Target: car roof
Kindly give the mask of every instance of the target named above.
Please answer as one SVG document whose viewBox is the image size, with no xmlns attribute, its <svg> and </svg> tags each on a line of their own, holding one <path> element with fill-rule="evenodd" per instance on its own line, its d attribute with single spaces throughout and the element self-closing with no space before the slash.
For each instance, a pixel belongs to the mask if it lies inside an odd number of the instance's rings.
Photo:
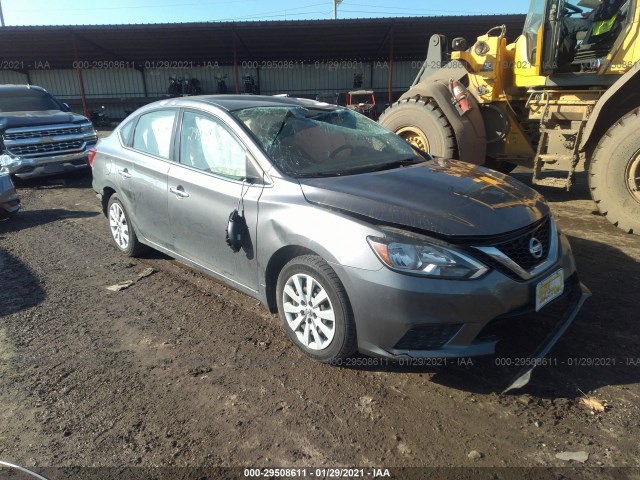
<svg viewBox="0 0 640 480">
<path fill-rule="evenodd" d="M 46 90 L 40 86 L 30 85 L 5 84 L 0 85 L 0 91 L 11 91 L 15 92 L 17 91 L 32 90 L 36 90 L 46 92 Z"/>
<path fill-rule="evenodd" d="M 185 100 L 206 103 L 221 108 L 230 112 L 253 107 L 288 106 L 297 106 L 333 109 L 339 108 L 334 105 L 318 102 L 314 100 L 284 96 L 243 95 L 205 95 L 203 96 L 192 96 L 182 98 Z"/>
</svg>

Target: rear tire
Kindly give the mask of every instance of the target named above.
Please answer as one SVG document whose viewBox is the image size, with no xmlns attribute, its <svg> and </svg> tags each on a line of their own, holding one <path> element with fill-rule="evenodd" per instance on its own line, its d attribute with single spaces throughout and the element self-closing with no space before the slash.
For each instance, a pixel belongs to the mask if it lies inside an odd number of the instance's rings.
<svg viewBox="0 0 640 480">
<path fill-rule="evenodd" d="M 394 103 L 380 116 L 379 123 L 385 128 L 399 135 L 413 146 L 434 156 L 449 158 L 457 158 L 457 146 L 454 131 L 444 114 L 435 101 L 412 98 Z"/>
<path fill-rule="evenodd" d="M 640 129 L 640 108 L 624 116 L 607 131 L 598 144 L 593 154 L 589 171 L 589 184 L 591 191 L 591 195 L 603 216 L 616 226 L 626 232 L 640 234 L 640 137 L 637 133 Z"/>
<path fill-rule="evenodd" d="M 110 231 L 116 247 L 124 254 L 130 257 L 136 257 L 145 250 L 145 246 L 138 241 L 137 236 L 131 222 L 128 214 L 118 195 L 114 192 L 109 199 L 107 210 L 107 216 L 109 221 Z"/>
</svg>

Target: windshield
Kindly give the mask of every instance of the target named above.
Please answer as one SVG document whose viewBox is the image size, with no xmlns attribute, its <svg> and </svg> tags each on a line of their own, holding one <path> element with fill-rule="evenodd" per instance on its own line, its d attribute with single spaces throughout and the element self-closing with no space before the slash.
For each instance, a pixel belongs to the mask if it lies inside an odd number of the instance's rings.
<svg viewBox="0 0 640 480">
<path fill-rule="evenodd" d="M 251 107 L 233 113 L 257 139 L 264 150 L 271 158 L 275 165 L 287 175 L 298 178 L 305 177 L 338 176 L 382 170 L 427 161 L 430 157 L 420 154 L 402 139 L 360 114 L 344 109 L 329 109 L 281 106 L 271 107 Z"/>
<path fill-rule="evenodd" d="M 539 31 L 544 17 L 546 0 L 532 0 L 530 6 L 524 29 L 524 34 L 527 40 L 528 61 L 535 66 L 537 63 L 537 47 Z"/>
<path fill-rule="evenodd" d="M 62 110 L 61 105 L 47 93 L 40 90 L 28 89 L 18 89 L 14 90 L 0 90 L 0 112 L 44 111 L 51 110 Z"/>
<path fill-rule="evenodd" d="M 351 99 L 351 103 L 354 104 L 370 104 L 374 103 L 372 97 L 372 95 L 360 94 L 354 94 Z"/>
</svg>

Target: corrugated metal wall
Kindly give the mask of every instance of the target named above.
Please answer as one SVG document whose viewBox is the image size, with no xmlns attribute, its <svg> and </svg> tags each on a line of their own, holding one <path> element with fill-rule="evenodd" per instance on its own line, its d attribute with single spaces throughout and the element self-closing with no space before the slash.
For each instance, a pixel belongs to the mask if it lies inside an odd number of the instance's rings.
<svg viewBox="0 0 640 480">
<path fill-rule="evenodd" d="M 233 66 L 220 66 L 213 64 L 209 66 L 180 69 L 149 69 L 139 70 L 127 68 L 81 69 L 89 111 L 104 105 L 109 116 L 115 119 L 123 118 L 129 112 L 148 102 L 167 96 L 171 78 L 195 78 L 199 81 L 203 93 L 219 93 L 219 81 L 225 81 L 228 93 L 234 93 L 236 89 Z M 298 62 L 241 62 L 238 66 L 238 80 L 240 93 L 244 92 L 243 77 L 249 74 L 259 86 L 259 92 L 266 95 L 286 93 L 314 98 L 318 93 L 345 93 L 354 88 L 354 76 L 361 76 L 362 88 L 373 89 L 380 94 L 379 101 L 386 100 L 389 80 L 389 64 L 385 62 L 335 61 Z M 73 69 L 31 69 L 28 74 L 5 70 L 0 72 L 0 83 L 31 83 L 43 87 L 70 105 L 74 111 L 82 111 L 78 72 Z M 410 86 L 420 67 L 419 62 L 395 62 L 393 66 L 393 87 L 395 92 L 403 92 Z"/>
<path fill-rule="evenodd" d="M 26 74 L 21 73 L 9 70 L 0 70 L 0 84 L 24 84 L 28 82 Z"/>
</svg>

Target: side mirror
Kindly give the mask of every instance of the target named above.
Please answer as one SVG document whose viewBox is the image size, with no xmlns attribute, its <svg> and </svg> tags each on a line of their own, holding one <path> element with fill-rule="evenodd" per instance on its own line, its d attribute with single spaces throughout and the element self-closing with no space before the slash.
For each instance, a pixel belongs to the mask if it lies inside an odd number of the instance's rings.
<svg viewBox="0 0 640 480">
<path fill-rule="evenodd" d="M 462 37 L 458 37 L 453 39 L 452 44 L 452 50 L 455 51 L 466 51 L 468 48 L 468 43 L 466 39 Z"/>
<path fill-rule="evenodd" d="M 67 112 L 71 110 L 70 106 L 66 103 L 62 103 L 63 108 L 65 112 Z"/>
</svg>

